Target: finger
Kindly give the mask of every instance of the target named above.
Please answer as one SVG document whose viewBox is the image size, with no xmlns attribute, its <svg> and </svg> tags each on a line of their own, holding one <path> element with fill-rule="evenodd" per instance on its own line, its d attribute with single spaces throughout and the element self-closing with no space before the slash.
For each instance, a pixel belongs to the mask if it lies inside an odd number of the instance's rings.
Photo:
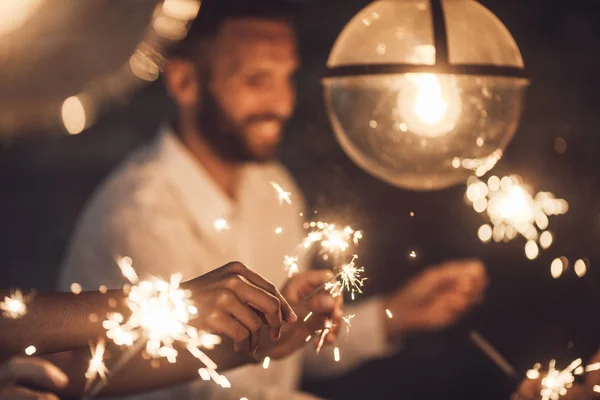
<svg viewBox="0 0 600 400">
<path fill-rule="evenodd" d="M 278 298 L 266 291 L 248 281 L 243 280 L 237 275 L 232 275 L 227 282 L 228 287 L 232 290 L 240 301 L 248 304 L 263 314 L 271 332 L 271 336 L 273 340 L 277 340 L 280 335 L 282 323 L 281 304 Z"/>
<path fill-rule="evenodd" d="M 334 299 L 330 293 L 324 292 L 325 293 L 316 294 L 306 302 L 306 305 L 309 310 L 314 313 L 325 314 L 330 314 L 335 310 L 338 303 L 335 298 Z M 341 295 L 336 297 L 342 297 Z"/>
<path fill-rule="evenodd" d="M 225 313 L 230 315 L 243 325 L 247 329 L 250 334 L 250 348 L 252 352 L 257 347 L 260 333 L 263 326 L 263 321 L 256 312 L 254 312 L 252 308 L 243 303 L 232 291 L 230 296 L 225 296 L 226 300 L 221 300 L 221 304 L 219 304 L 220 309 Z"/>
<path fill-rule="evenodd" d="M 48 361 L 37 358 L 15 357 L 2 366 L 0 374 L 0 386 L 7 383 L 19 381 L 35 385 L 44 389 L 53 390 L 63 388 L 67 386 L 69 381 L 67 376 L 57 367 Z"/>
<path fill-rule="evenodd" d="M 218 311 L 214 311 L 207 317 L 205 322 L 208 328 L 215 333 L 222 334 L 231 338 L 234 343 L 234 349 L 237 351 L 241 351 L 250 352 L 249 343 L 250 333 L 247 328 L 229 314 L 219 310 Z"/>
<path fill-rule="evenodd" d="M 264 278 L 259 274 L 253 271 L 241 263 L 234 263 L 234 265 L 230 267 L 232 272 L 242 276 L 253 284 L 269 293 L 279 299 L 282 317 L 289 323 L 295 323 L 299 319 L 289 304 L 273 283 Z"/>
<path fill-rule="evenodd" d="M 335 275 L 329 270 L 311 270 L 296 275 L 290 279 L 288 281 L 285 286 L 284 291 L 286 299 L 291 303 L 297 303 L 310 294 L 316 289 L 332 279 Z"/>
<path fill-rule="evenodd" d="M 51 393 L 45 392 L 38 392 L 22 387 L 15 386 L 4 390 L 0 394 L 3 399 L 25 399 L 48 400 L 59 400 L 59 397 Z"/>
</svg>

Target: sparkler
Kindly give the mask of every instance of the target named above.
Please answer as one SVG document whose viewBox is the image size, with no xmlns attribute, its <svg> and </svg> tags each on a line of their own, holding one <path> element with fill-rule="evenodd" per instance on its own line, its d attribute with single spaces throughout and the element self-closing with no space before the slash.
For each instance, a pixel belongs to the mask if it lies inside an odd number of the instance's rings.
<svg viewBox="0 0 600 400">
<path fill-rule="evenodd" d="M 556 369 L 556 360 L 550 360 L 548 372 L 542 379 L 541 384 L 542 388 L 540 394 L 543 400 L 557 400 L 562 396 L 564 396 L 573 385 L 575 378 L 573 376 L 583 374 L 584 370 L 581 359 L 577 359 L 571 363 L 568 367 L 562 370 Z M 542 365 L 538 363 L 526 373 L 529 379 L 538 379 L 541 375 L 540 370 Z"/>
<path fill-rule="evenodd" d="M 309 335 L 306 339 L 306 342 L 310 341 L 314 335 L 316 335 L 320 336 L 320 338 L 317 347 L 316 352 L 319 353 L 324 343 L 325 338 L 330 331 L 334 328 L 334 324 L 332 319 L 326 319 L 324 323 L 324 327 L 323 328 L 316 331 L 313 335 Z"/>
<path fill-rule="evenodd" d="M 209 377 L 222 386 L 226 386 L 230 383 L 221 375 L 216 372 L 218 366 L 199 348 L 211 349 L 222 341 L 220 337 L 197 329 L 188 323 L 198 311 L 190 299 L 191 295 L 190 291 L 180 288 L 182 274 L 173 274 L 168 282 L 155 278 L 141 281 L 133 268 L 131 258 L 123 257 L 116 262 L 131 286 L 126 302 L 131 315 L 126 319 L 119 313 L 109 313 L 103 324 L 107 337 L 117 344 L 131 347 L 112 368 L 112 376 L 142 349 L 152 358 L 164 358 L 175 364 L 178 353 L 174 345 L 180 342 L 196 358 L 202 362 Z M 106 384 L 105 380 L 91 390 L 91 394 L 96 396 Z"/>
<path fill-rule="evenodd" d="M 363 286 L 364 280 L 368 279 L 360 276 L 363 271 L 364 273 L 364 267 L 357 268 L 355 262 L 358 256 L 355 254 L 350 262 L 341 266 L 341 267 L 338 273 L 328 281 L 318 287 L 302 299 L 300 300 L 299 304 L 306 302 L 316 294 L 323 289 L 329 291 L 332 296 L 336 297 L 342 294 L 344 290 L 348 291 L 351 295 L 353 301 L 355 298 L 355 293 L 362 293 L 361 287 Z"/>
<path fill-rule="evenodd" d="M 303 241 L 304 248 L 308 249 L 315 243 L 320 243 L 320 254 L 326 255 L 330 253 L 338 256 L 344 253 L 349 248 L 351 244 L 357 245 L 363 236 L 361 231 L 357 231 L 348 226 L 342 229 L 338 229 L 334 224 L 319 221 L 315 222 L 306 223 L 305 227 L 312 229 Z"/>
<path fill-rule="evenodd" d="M 478 231 L 478 236 L 482 242 L 488 242 L 492 239 L 496 242 L 507 242 L 520 235 L 527 239 L 525 247 L 526 256 L 530 259 L 536 258 L 539 253 L 538 241 L 542 249 L 550 246 L 552 242 L 552 235 L 547 230 L 550 216 L 565 214 L 568 210 L 568 203 L 563 199 L 557 199 L 551 192 L 539 192 L 533 195 L 531 188 L 523 184 L 521 177 L 514 175 L 502 177 L 493 176 L 489 178 L 487 184 L 476 178 L 470 178 L 465 197 L 471 202 L 474 210 L 479 213 L 486 212 L 491 224 L 483 224 Z"/>
<path fill-rule="evenodd" d="M 291 193 L 284 190 L 280 185 L 275 182 L 269 182 L 276 191 L 277 192 L 280 205 L 283 205 L 284 200 L 287 204 L 291 204 Z"/>
<path fill-rule="evenodd" d="M 5 296 L 3 302 L 0 302 L 0 308 L 3 312 L 2 315 L 7 318 L 15 319 L 19 319 L 23 317 L 27 314 L 27 303 L 34 294 L 24 296 L 22 292 L 17 289 L 9 296 Z"/>
<path fill-rule="evenodd" d="M 85 374 L 86 381 L 86 385 L 84 391 L 87 392 L 91 386 L 97 376 L 99 376 L 102 381 L 106 381 L 107 377 L 106 375 L 108 371 L 104 363 L 105 344 L 104 340 L 100 340 L 94 347 L 90 342 L 90 351 L 92 356 L 89 362 L 88 368 Z"/>
<path fill-rule="evenodd" d="M 298 257 L 289 256 L 285 255 L 287 256 L 284 256 L 284 268 L 288 275 L 288 277 L 290 277 L 299 272 L 299 268 L 297 263 L 298 261 Z"/>
</svg>

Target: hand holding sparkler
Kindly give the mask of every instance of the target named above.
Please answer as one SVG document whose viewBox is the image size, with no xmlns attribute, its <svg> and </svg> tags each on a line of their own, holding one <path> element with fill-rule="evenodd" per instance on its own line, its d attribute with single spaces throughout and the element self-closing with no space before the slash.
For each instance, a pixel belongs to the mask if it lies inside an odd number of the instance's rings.
<svg viewBox="0 0 600 400">
<path fill-rule="evenodd" d="M 485 268 L 481 262 L 473 260 L 447 262 L 437 267 L 429 268 L 411 280 L 388 298 L 385 306 L 389 318 L 386 318 L 386 326 L 389 339 L 393 339 L 412 331 L 441 329 L 452 324 L 465 313 L 482 300 L 487 283 Z"/>
<path fill-rule="evenodd" d="M 184 283 L 183 287 L 191 290 L 198 310 L 198 317 L 191 322 L 196 326 L 228 336 L 234 341 L 236 350 L 253 352 L 258 345 L 259 336 L 265 321 L 270 331 L 272 340 L 278 340 L 280 336 L 283 322 L 294 323 L 299 319 L 285 298 L 273 284 L 241 263 L 233 262 L 219 268 L 191 281 Z"/>
<path fill-rule="evenodd" d="M 266 338 L 262 339 L 258 349 L 258 356 L 263 357 L 268 356 L 274 359 L 285 357 L 304 346 L 306 342 L 306 338 L 316 331 L 323 329 L 326 320 L 330 320 L 334 325 L 323 339 L 326 343 L 332 343 L 336 338 L 341 324 L 343 301 L 342 295 L 335 298 L 326 291 L 322 291 L 303 303 L 298 302 L 316 288 L 321 287 L 324 282 L 329 282 L 334 275 L 328 270 L 314 270 L 297 274 L 288 281 L 282 290 L 283 294 L 292 305 L 300 319 L 295 325 L 284 325 L 280 342 L 274 342 Z"/>
</svg>

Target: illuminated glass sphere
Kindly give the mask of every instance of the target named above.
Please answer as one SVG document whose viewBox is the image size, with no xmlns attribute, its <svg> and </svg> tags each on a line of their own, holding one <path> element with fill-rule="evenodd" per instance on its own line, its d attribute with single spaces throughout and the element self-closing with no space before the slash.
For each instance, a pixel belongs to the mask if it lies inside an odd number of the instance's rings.
<svg viewBox="0 0 600 400">
<path fill-rule="evenodd" d="M 328 60 L 328 74 L 324 81 L 325 98 L 330 118 L 338 141 L 351 159 L 370 174 L 393 185 L 414 190 L 435 190 L 463 182 L 472 174 L 482 176 L 494 166 L 514 134 L 519 120 L 528 81 L 525 77 L 523 61 L 519 49 L 507 28 L 490 11 L 474 0 L 380 0 L 372 3 L 357 14 L 346 26 L 337 39 Z"/>
</svg>

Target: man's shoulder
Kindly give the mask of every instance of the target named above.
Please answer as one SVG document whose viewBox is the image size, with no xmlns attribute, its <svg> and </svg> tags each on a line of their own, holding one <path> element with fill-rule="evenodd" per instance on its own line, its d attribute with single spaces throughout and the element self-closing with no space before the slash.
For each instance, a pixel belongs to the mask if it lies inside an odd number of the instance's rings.
<svg viewBox="0 0 600 400">
<path fill-rule="evenodd" d="M 158 216 L 162 213 L 171 213 L 175 210 L 180 209 L 178 199 L 175 195 L 175 191 L 171 189 L 171 183 L 160 158 L 156 156 L 153 146 L 147 145 L 136 150 L 111 172 L 104 182 L 98 187 L 87 204 L 83 214 L 83 220 L 95 219 L 97 223 L 102 224 L 126 219 L 145 218 L 151 216 Z"/>
</svg>

